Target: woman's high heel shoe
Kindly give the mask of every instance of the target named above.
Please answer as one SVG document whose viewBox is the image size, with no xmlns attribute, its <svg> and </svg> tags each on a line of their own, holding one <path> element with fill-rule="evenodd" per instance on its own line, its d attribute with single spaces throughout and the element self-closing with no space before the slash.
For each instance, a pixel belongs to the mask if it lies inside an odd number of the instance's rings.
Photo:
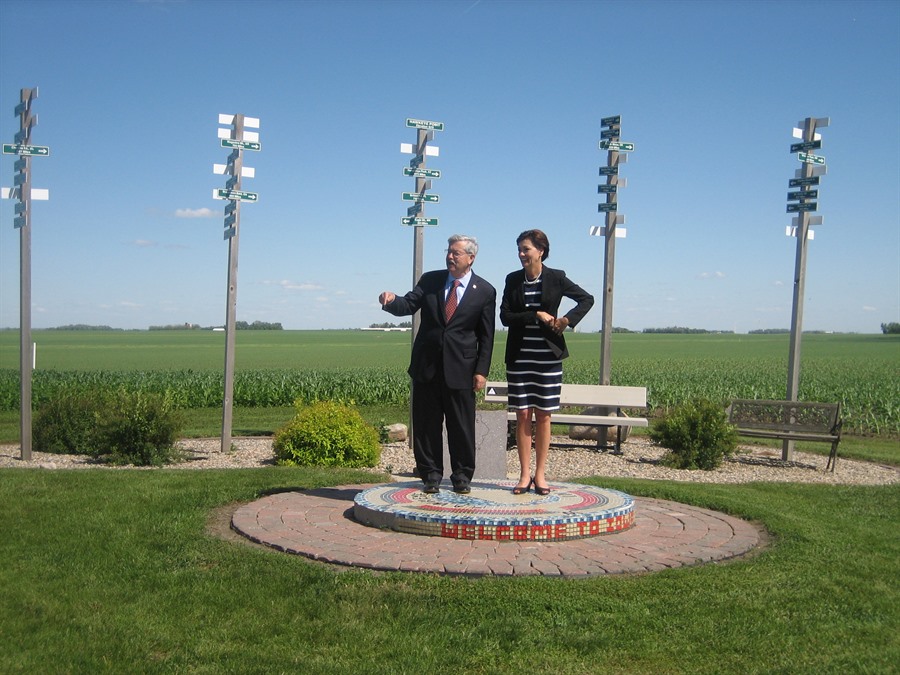
<svg viewBox="0 0 900 675">
<path fill-rule="evenodd" d="M 529 492 L 530 489 L 534 482 L 533 477 L 526 486 L 522 487 L 517 486 L 512 489 L 512 494 L 517 495 L 521 495 Z"/>
<path fill-rule="evenodd" d="M 549 495 L 551 490 L 549 486 L 538 486 L 532 478 L 532 483 L 534 483 L 534 489 L 536 494 L 540 496 L 545 496 Z"/>
</svg>

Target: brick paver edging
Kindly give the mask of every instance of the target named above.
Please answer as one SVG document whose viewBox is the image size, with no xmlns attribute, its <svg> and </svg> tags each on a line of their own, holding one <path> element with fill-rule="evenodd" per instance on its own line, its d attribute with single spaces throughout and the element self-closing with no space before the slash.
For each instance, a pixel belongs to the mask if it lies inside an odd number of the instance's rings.
<svg viewBox="0 0 900 675">
<path fill-rule="evenodd" d="M 761 544 L 765 535 L 755 524 L 715 511 L 669 501 L 635 497 L 635 524 L 630 530 L 606 536 L 558 542 L 499 542 L 495 540 L 465 540 L 410 534 L 364 526 L 353 519 L 354 496 L 368 486 L 354 485 L 273 494 L 237 508 L 230 523 L 234 530 L 253 541 L 281 551 L 324 562 L 377 570 L 466 575 L 589 577 L 608 574 L 643 573 L 724 560 L 747 553 Z"/>
</svg>

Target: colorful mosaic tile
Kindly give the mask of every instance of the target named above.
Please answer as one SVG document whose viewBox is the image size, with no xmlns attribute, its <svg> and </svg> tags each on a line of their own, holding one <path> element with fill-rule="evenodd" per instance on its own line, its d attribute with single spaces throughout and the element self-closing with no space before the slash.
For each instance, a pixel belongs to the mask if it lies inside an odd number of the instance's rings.
<svg viewBox="0 0 900 675">
<path fill-rule="evenodd" d="M 418 484 L 396 483 L 382 485 L 362 491 L 355 497 L 354 517 L 363 524 L 408 533 L 458 539 L 509 541 L 557 541 L 590 537 L 625 531 L 634 525 L 634 501 L 629 495 L 615 490 L 570 483 L 550 483 L 551 493 L 545 497 L 534 494 L 512 495 L 513 481 L 477 481 L 472 483 L 470 495 L 459 495 L 445 487 L 438 494 L 424 494 Z"/>
</svg>

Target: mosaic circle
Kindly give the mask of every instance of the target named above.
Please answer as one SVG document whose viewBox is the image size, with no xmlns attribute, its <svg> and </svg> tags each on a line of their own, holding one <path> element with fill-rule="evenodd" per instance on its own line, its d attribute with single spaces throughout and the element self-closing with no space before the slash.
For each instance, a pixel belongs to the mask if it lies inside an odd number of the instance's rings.
<svg viewBox="0 0 900 675">
<path fill-rule="evenodd" d="M 541 496 L 531 492 L 521 495 L 511 494 L 516 481 L 473 481 L 470 494 L 460 496 L 445 485 L 438 494 L 425 494 L 418 483 L 396 483 L 380 485 L 360 492 L 355 496 L 353 513 L 356 520 L 366 525 L 407 533 L 457 539 L 488 540 L 516 542 L 531 541 L 557 541 L 583 538 L 625 531 L 634 525 L 634 499 L 628 495 L 615 490 L 571 483 L 549 483 L 550 495 Z"/>
</svg>

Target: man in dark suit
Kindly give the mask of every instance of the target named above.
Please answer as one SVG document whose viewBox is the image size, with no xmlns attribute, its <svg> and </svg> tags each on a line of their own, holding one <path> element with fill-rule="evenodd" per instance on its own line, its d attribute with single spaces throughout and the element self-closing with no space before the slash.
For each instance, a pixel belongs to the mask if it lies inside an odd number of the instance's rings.
<svg viewBox="0 0 900 675">
<path fill-rule="evenodd" d="M 412 291 L 401 297 L 387 291 L 378 296 L 382 309 L 396 316 L 411 315 L 420 310 L 420 326 L 414 343 L 408 372 L 412 378 L 413 449 L 418 473 L 424 484 L 423 491 L 430 494 L 437 493 L 443 476 L 442 427 L 446 420 L 453 490 L 461 494 L 468 494 L 475 467 L 475 392 L 484 388 L 489 371 L 493 345 L 496 302 L 496 289 L 471 271 L 478 249 L 476 238 L 455 234 L 448 239 L 446 269 L 424 273 Z"/>
</svg>

